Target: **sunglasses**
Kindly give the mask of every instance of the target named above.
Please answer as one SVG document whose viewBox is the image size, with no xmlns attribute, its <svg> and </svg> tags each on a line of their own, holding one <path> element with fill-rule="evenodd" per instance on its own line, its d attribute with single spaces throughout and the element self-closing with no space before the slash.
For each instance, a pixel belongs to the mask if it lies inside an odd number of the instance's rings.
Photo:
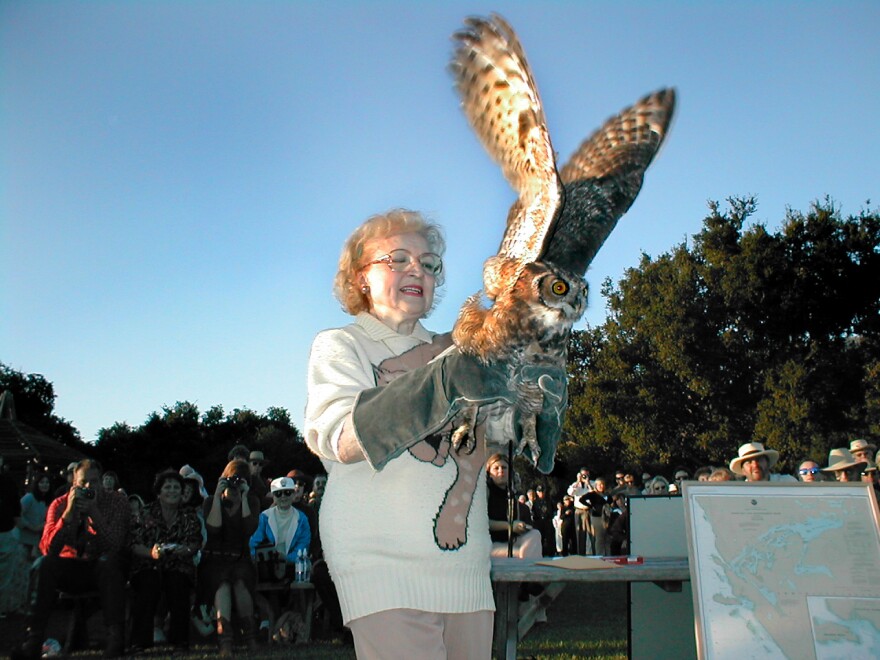
<svg viewBox="0 0 880 660">
<path fill-rule="evenodd" d="M 276 497 L 288 497 L 293 495 L 295 491 L 289 490 L 278 490 L 280 491 L 276 491 L 272 494 Z"/>
<path fill-rule="evenodd" d="M 433 276 L 439 275 L 442 271 L 443 265 L 442 258 L 437 254 L 428 252 L 415 256 L 405 249 L 396 249 L 368 263 L 368 265 L 381 264 L 387 265 L 390 270 L 394 272 L 403 272 L 408 270 L 417 263 L 427 273 Z"/>
<path fill-rule="evenodd" d="M 800 469 L 798 471 L 800 475 L 805 475 L 810 474 L 815 475 L 819 473 L 820 469 L 815 467 L 814 468 Z"/>
</svg>

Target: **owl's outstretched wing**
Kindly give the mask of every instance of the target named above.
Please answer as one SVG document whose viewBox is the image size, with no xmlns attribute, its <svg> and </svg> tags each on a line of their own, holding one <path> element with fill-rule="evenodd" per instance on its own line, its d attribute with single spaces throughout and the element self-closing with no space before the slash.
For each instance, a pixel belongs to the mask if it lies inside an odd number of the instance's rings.
<svg viewBox="0 0 880 660">
<path fill-rule="evenodd" d="M 466 28 L 452 35 L 456 45 L 450 65 L 466 116 L 488 153 L 501 167 L 505 177 L 518 194 L 518 198 L 509 211 L 506 230 L 497 255 L 524 263 L 536 261 L 541 257 L 561 201 L 562 189 L 539 95 L 522 47 L 512 27 L 499 15 L 493 14 L 487 19 L 476 17 L 465 19 Z"/>
<path fill-rule="evenodd" d="M 564 187 L 565 205 L 555 226 L 544 259 L 575 274 L 583 275 L 597 252 L 622 216 L 636 199 L 642 185 L 645 172 L 664 140 L 674 112 L 675 89 L 664 89 L 647 96 L 609 120 L 589 138 L 585 140 L 560 172 Z"/>
</svg>

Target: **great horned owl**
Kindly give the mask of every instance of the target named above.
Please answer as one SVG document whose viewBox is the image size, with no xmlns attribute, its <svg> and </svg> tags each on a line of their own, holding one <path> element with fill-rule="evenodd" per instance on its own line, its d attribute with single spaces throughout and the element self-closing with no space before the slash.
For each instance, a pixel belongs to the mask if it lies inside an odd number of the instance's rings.
<svg viewBox="0 0 880 660">
<path fill-rule="evenodd" d="M 484 263 L 484 295 L 494 303 L 487 309 L 481 305 L 481 293 L 470 297 L 462 307 L 452 335 L 460 351 L 507 370 L 512 391 L 518 392 L 517 408 L 522 414 L 523 436 L 518 452 L 528 448 L 535 463 L 541 452 L 535 432 L 535 418 L 542 408 L 544 394 L 540 384 L 522 377 L 525 365 L 557 365 L 565 368 L 570 330 L 586 309 L 587 286 L 583 277 L 591 261 L 620 218 L 635 200 L 642 184 L 644 173 L 663 141 L 671 121 L 675 102 L 675 90 L 665 89 L 648 96 L 611 119 L 582 144 L 559 173 L 547 128 L 541 101 L 523 49 L 512 27 L 496 13 L 487 18 L 467 18 L 464 29 L 452 36 L 456 45 L 450 66 L 465 114 L 481 141 L 519 195 L 508 213 L 506 229 L 498 253 Z M 466 420 L 453 435 L 453 444 L 471 446 L 477 410 L 467 410 Z"/>
</svg>

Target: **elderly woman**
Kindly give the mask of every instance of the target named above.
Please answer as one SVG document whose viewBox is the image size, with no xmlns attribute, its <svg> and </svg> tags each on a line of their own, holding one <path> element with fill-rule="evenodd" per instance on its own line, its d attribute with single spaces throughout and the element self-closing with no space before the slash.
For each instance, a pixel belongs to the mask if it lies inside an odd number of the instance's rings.
<svg viewBox="0 0 880 660">
<path fill-rule="evenodd" d="M 217 615 L 217 633 L 221 657 L 232 657 L 232 625 L 233 602 L 244 630 L 244 639 L 251 651 L 256 649 L 253 614 L 253 594 L 256 582 L 256 571 L 250 555 L 249 540 L 257 528 L 259 512 L 259 500 L 249 492 L 249 467 L 247 461 L 235 459 L 226 464 L 212 498 L 205 502 L 205 521 L 207 529 L 207 540 L 199 567 L 198 576 L 201 591 L 212 596 Z"/>
<path fill-rule="evenodd" d="M 508 522 L 508 484 L 510 477 L 510 469 L 507 457 L 497 452 L 489 458 L 486 465 L 487 480 L 489 527 L 492 544 L 491 557 L 508 557 L 508 537 L 510 532 L 514 534 L 513 556 L 519 558 L 540 558 L 542 554 L 542 538 L 540 532 L 524 521 L 529 515 L 527 506 L 519 502 L 515 503 L 516 516 L 511 526 Z"/>
<path fill-rule="evenodd" d="M 490 658 L 494 607 L 490 579 L 490 551 L 485 480 L 481 477 L 487 454 L 481 425 L 476 429 L 477 447 L 471 454 L 450 447 L 451 424 L 462 400 L 489 403 L 511 399 L 504 377 L 453 350 L 434 359 L 450 345 L 449 335 L 437 335 L 420 324 L 434 306 L 436 288 L 442 284 L 444 242 L 439 228 L 412 211 L 396 210 L 368 219 L 345 241 L 333 290 L 347 312 L 356 317 L 353 324 L 319 333 L 311 346 L 304 439 L 322 460 L 329 476 L 321 506 L 320 531 L 325 557 L 339 594 L 344 622 L 352 631 L 358 658 L 386 657 L 390 648 L 397 657 Z"/>
<path fill-rule="evenodd" d="M 131 583 L 135 596 L 132 602 L 132 618 L 131 641 L 133 647 L 143 649 L 153 644 L 153 618 L 160 599 L 163 594 L 170 614 L 168 642 L 181 649 L 188 647 L 190 599 L 195 580 L 195 568 L 193 557 L 200 549 L 202 541 L 200 524 L 194 509 L 180 505 L 185 481 L 175 470 L 157 473 L 153 487 L 156 500 L 145 506 L 139 522 L 133 526 L 131 548 L 132 554 Z"/>
</svg>

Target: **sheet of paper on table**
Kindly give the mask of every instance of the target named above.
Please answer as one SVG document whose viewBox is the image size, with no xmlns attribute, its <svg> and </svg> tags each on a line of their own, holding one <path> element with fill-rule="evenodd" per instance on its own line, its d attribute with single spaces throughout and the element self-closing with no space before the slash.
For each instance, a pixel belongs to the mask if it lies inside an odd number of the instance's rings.
<svg viewBox="0 0 880 660">
<path fill-rule="evenodd" d="M 575 555 L 571 555 L 563 558 L 544 560 L 535 562 L 536 565 L 540 565 L 577 570 L 593 570 L 614 568 L 615 564 L 603 560 L 599 558 Z"/>
</svg>

